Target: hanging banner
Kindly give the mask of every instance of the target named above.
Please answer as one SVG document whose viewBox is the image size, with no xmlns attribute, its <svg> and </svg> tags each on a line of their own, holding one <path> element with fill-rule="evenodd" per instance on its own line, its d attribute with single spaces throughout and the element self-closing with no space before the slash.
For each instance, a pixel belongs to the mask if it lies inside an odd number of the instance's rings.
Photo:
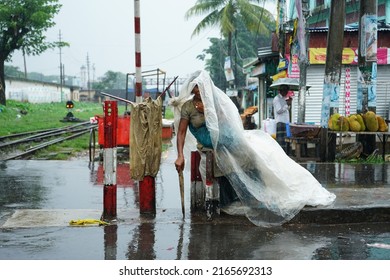
<svg viewBox="0 0 390 280">
<path fill-rule="evenodd" d="M 362 33 L 364 37 L 364 41 L 361 45 L 361 55 L 366 58 L 364 59 L 367 61 L 377 62 L 377 16 L 375 15 L 363 15 L 362 18 L 361 23 Z"/>
<path fill-rule="evenodd" d="M 309 48 L 309 56 L 310 64 L 326 64 L 326 48 Z M 342 64 L 346 64 L 357 65 L 358 63 L 358 48 L 344 48 L 342 55 Z M 379 48 L 376 50 L 377 60 L 377 64 L 382 65 L 390 64 L 390 56 L 389 58 L 390 49 L 386 48 Z"/>
<path fill-rule="evenodd" d="M 288 77 L 291 78 L 300 78 L 300 71 L 298 63 L 298 55 L 294 54 L 291 59 L 289 54 L 286 54 L 286 58 L 291 62 L 289 62 L 288 73 Z"/>
<path fill-rule="evenodd" d="M 231 67 L 231 61 L 230 56 L 229 56 L 225 57 L 225 59 L 224 68 L 226 80 L 229 82 L 230 81 L 234 81 L 234 75 L 233 71 Z"/>
</svg>

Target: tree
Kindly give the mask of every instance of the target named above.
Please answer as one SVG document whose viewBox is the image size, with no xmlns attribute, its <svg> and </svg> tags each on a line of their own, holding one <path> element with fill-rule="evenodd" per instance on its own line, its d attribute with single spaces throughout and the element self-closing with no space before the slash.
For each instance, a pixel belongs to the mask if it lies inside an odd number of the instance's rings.
<svg viewBox="0 0 390 280">
<path fill-rule="evenodd" d="M 233 41 L 233 37 L 236 33 L 238 25 L 240 21 L 244 24 L 247 30 L 257 33 L 264 34 L 270 34 L 270 23 L 275 23 L 271 13 L 257 4 L 265 1 L 263 0 L 198 0 L 193 7 L 188 10 L 185 15 L 187 19 L 191 17 L 207 14 L 194 29 L 192 36 L 198 35 L 200 32 L 209 27 L 219 26 L 221 35 L 228 40 L 228 48 L 227 55 L 234 59 L 232 51 Z M 233 60 L 232 67 L 233 71 L 236 77 L 235 64 Z"/>
<path fill-rule="evenodd" d="M 108 71 L 107 71 L 101 79 L 101 81 L 94 84 L 93 88 L 98 90 L 113 89 L 118 89 L 125 88 L 126 86 L 126 74 L 120 72 Z"/>
<path fill-rule="evenodd" d="M 5 65 L 5 69 L 4 71 L 6 76 L 20 78 L 24 77 L 24 73 L 21 71 L 20 71 L 19 67 L 11 66 L 9 66 Z"/>
<path fill-rule="evenodd" d="M 236 85 L 238 88 L 246 86 L 246 78 L 243 72 L 243 66 L 257 57 L 257 48 L 267 46 L 269 45 L 271 41 L 271 36 L 262 36 L 255 38 L 256 34 L 246 30 L 244 26 L 239 26 L 238 32 L 234 39 L 234 45 L 236 49 L 237 57 L 235 60 L 236 64 L 238 70 L 236 74 Z M 228 43 L 226 39 L 210 38 L 209 40 L 211 44 L 209 48 L 203 50 L 203 54 L 196 57 L 200 60 L 205 61 L 205 66 L 216 86 L 224 90 L 229 87 L 224 74 L 224 61 L 227 54 Z"/>
<path fill-rule="evenodd" d="M 69 44 L 62 42 L 47 42 L 44 32 L 55 25 L 54 17 L 59 11 L 61 7 L 57 0 L 2 0 L 0 3 L 0 104 L 6 105 L 5 86 L 5 77 L 4 72 L 5 66 L 5 62 L 11 59 L 12 55 L 15 50 L 23 50 L 26 55 L 38 55 L 49 49 L 66 46 Z"/>
</svg>

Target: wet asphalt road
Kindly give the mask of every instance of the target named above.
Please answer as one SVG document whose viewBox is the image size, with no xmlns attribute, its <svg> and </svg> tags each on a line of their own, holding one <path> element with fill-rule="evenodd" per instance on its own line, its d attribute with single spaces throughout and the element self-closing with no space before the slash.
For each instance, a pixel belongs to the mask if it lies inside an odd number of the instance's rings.
<svg viewBox="0 0 390 280">
<path fill-rule="evenodd" d="M 390 260 L 390 223 L 373 219 L 363 223 L 327 223 L 290 224 L 275 228 L 262 228 L 254 226 L 243 217 L 234 217 L 222 215 L 209 222 L 203 214 L 191 214 L 189 207 L 189 173 L 185 172 L 186 214 L 184 220 L 181 213 L 178 179 L 173 164 L 174 151 L 171 149 L 166 153 L 156 180 L 156 204 L 157 212 L 155 217 L 144 217 L 139 214 L 137 184 L 129 178 L 128 164 L 118 164 L 118 187 L 117 194 L 118 224 L 109 226 L 86 226 L 74 227 L 67 225 L 70 219 L 98 218 L 102 212 L 103 184 L 102 167 L 99 163 L 89 164 L 87 159 L 68 161 L 31 161 L 13 160 L 0 163 L 0 259 L 17 260 L 83 260 L 124 259 L 139 260 L 188 260 L 205 259 L 233 260 L 237 259 L 298 260 L 323 259 L 366 260 Z M 388 165 L 366 165 L 322 164 L 310 163 L 304 166 L 309 169 L 326 188 L 336 190 L 352 188 L 365 190 L 370 189 L 389 191 L 390 182 L 390 170 Z"/>
</svg>

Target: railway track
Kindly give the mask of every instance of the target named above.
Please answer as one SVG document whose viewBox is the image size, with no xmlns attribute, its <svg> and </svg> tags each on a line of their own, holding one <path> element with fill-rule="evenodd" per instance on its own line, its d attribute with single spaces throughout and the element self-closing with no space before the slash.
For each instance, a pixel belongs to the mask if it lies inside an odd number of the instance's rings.
<svg viewBox="0 0 390 280">
<path fill-rule="evenodd" d="M 0 136 L 0 160 L 21 159 L 28 157 L 37 151 L 58 143 L 79 137 L 94 130 L 97 126 L 96 124 L 92 124 L 88 121 L 64 127 L 32 131 L 4 136 Z"/>
</svg>

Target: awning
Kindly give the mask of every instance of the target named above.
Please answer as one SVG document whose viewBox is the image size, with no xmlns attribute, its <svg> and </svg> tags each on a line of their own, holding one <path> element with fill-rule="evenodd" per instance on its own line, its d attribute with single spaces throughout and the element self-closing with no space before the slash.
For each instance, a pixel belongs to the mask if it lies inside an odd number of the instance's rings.
<svg viewBox="0 0 390 280">
<path fill-rule="evenodd" d="M 274 82 L 270 87 L 270 88 L 274 89 L 278 89 L 283 85 L 287 85 L 291 91 L 298 91 L 299 89 L 299 80 L 294 78 L 280 78 Z M 310 85 L 306 85 L 306 90 L 307 90 L 311 87 Z"/>
</svg>

